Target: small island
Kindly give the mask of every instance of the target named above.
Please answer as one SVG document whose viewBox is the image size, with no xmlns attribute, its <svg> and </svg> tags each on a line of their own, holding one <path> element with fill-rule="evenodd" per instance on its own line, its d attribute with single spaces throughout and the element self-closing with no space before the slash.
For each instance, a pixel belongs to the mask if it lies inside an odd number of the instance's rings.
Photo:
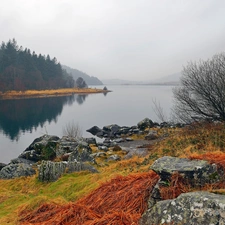
<svg viewBox="0 0 225 225">
<path fill-rule="evenodd" d="M 64 89 L 60 89 L 42 90 L 35 90 L 17 91 L 13 91 L 15 90 L 4 92 L 0 92 L 0 99 L 10 99 L 29 98 L 37 98 L 49 97 L 66 96 L 76 94 L 89 94 L 102 93 L 106 93 L 111 92 L 111 91 L 103 89 L 91 88 L 66 88 Z"/>
</svg>

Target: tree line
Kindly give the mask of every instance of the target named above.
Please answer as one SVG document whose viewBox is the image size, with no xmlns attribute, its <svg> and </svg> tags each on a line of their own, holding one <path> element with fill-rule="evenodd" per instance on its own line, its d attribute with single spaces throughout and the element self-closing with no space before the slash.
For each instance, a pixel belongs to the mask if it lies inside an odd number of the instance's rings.
<svg viewBox="0 0 225 225">
<path fill-rule="evenodd" d="M 49 55 L 46 56 L 41 54 L 37 55 L 34 51 L 31 53 L 30 49 L 25 48 L 24 50 L 22 46 L 19 47 L 15 39 L 11 39 L 7 43 L 3 42 L 0 47 L 0 91 L 4 92 L 10 90 L 15 90 L 20 91 L 32 89 L 38 90 L 45 89 L 52 89 L 74 87 L 74 79 L 66 71 L 62 69 L 61 65 L 55 57 L 51 59 Z"/>
</svg>

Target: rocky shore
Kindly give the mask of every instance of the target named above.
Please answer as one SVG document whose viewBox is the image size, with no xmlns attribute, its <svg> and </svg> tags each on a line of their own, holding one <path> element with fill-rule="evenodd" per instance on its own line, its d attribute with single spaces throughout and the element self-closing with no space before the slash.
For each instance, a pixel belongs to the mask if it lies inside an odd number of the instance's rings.
<svg viewBox="0 0 225 225">
<path fill-rule="evenodd" d="M 124 159 L 129 159 L 135 155 L 142 156 L 147 156 L 149 153 L 149 146 L 166 138 L 167 134 L 159 134 L 155 128 L 159 129 L 167 127 L 172 128 L 186 126 L 181 124 L 155 123 L 146 117 L 136 125 L 130 127 L 114 124 L 100 128 L 96 126 L 86 130 L 95 136 L 103 138 L 103 142 L 98 143 L 95 138 L 82 138 L 78 139 L 66 136 L 60 138 L 56 136 L 44 135 L 34 140 L 17 158 L 12 160 L 8 165 L 0 163 L 0 179 L 10 179 L 23 176 L 29 176 L 37 174 L 38 180 L 42 182 L 52 182 L 57 180 L 63 173 L 71 173 L 77 171 L 88 171 L 91 173 L 99 173 L 96 165 L 99 165 L 98 158 L 108 163 Z M 193 160 L 168 156 L 165 156 L 156 160 L 149 168 L 159 175 L 159 180 L 153 189 L 148 200 L 148 208 L 142 216 L 139 222 L 140 225 L 167 224 L 225 224 L 225 196 L 202 191 L 184 193 L 176 197 L 172 197 L 168 200 L 163 200 L 160 190 L 172 183 L 175 175 L 177 180 L 180 179 L 194 189 L 200 189 L 207 184 L 212 184 L 216 182 L 224 182 L 224 172 L 219 165 L 210 163 L 204 160 Z M 143 137 L 140 139 L 133 139 L 135 135 Z"/>
</svg>

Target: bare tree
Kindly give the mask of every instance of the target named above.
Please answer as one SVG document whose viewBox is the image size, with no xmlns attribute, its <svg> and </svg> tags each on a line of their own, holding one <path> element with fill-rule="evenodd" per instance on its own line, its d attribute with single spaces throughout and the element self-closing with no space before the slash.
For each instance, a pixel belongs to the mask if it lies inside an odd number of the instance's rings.
<svg viewBox="0 0 225 225">
<path fill-rule="evenodd" d="M 214 120 L 225 121 L 225 52 L 220 54 L 214 55 L 211 59 L 204 61 L 194 62 L 190 62 L 183 70 L 181 81 L 181 85 L 173 90 L 175 101 L 175 106 L 174 110 L 177 115 L 179 119 L 185 122 L 190 122 L 194 120 Z"/>
<path fill-rule="evenodd" d="M 66 136 L 72 137 L 78 139 L 82 137 L 82 130 L 78 123 L 76 123 L 73 121 L 74 122 L 67 123 L 63 128 L 63 135 Z"/>
<path fill-rule="evenodd" d="M 160 104 L 160 102 L 158 102 L 155 98 L 153 101 L 152 99 L 153 105 L 153 110 L 158 118 L 161 122 L 166 122 L 166 117 L 164 113 L 163 109 Z"/>
</svg>

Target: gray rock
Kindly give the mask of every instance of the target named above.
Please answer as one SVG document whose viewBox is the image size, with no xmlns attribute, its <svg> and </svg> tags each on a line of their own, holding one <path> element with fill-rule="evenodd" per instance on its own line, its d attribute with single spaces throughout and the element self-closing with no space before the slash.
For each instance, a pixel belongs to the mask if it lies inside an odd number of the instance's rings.
<svg viewBox="0 0 225 225">
<path fill-rule="evenodd" d="M 117 161 L 121 160 L 121 157 L 116 154 L 109 156 L 107 160 L 107 162 L 112 161 Z"/>
<path fill-rule="evenodd" d="M 94 126 L 90 128 L 91 129 L 85 130 L 88 132 L 92 134 L 92 135 L 96 135 L 98 133 L 102 132 L 102 129 L 98 128 L 100 127 Z"/>
<path fill-rule="evenodd" d="M 212 225 L 221 224 L 225 224 L 225 195 L 220 195 L 214 194 L 207 192 L 191 192 L 189 193 L 182 194 L 175 199 L 171 200 L 166 200 L 157 202 L 154 206 L 146 211 L 142 216 L 139 222 L 139 225 L 151 225 L 155 224 L 156 225 L 160 224 L 189 225 L 204 225 L 208 224 Z"/>
<path fill-rule="evenodd" d="M 36 162 L 22 158 L 14 158 L 16 159 L 12 159 L 10 162 L 10 164 L 15 164 L 22 163 L 30 165 L 32 165 Z"/>
<path fill-rule="evenodd" d="M 195 185 L 202 185 L 206 183 L 215 182 L 219 175 L 217 170 L 217 166 L 214 164 L 210 165 L 207 161 L 201 160 L 191 160 L 183 158 L 179 158 L 167 156 L 163 156 L 165 157 L 160 158 L 155 161 L 151 167 L 152 170 L 159 174 L 162 181 L 166 181 L 170 179 L 171 175 L 175 172 L 177 172 L 182 176 L 189 181 L 190 184 Z"/>
<path fill-rule="evenodd" d="M 99 172 L 96 169 L 90 165 L 79 162 L 64 162 L 66 161 L 58 162 L 46 161 L 42 161 L 41 165 L 39 166 L 38 173 L 38 179 L 43 182 L 56 181 L 61 175 L 65 173 L 69 173 L 83 171 L 87 170 L 93 173 Z"/>
<path fill-rule="evenodd" d="M 122 134 L 126 135 L 130 132 L 131 128 L 126 126 L 122 126 L 124 127 L 121 127 L 119 131 L 117 131 L 117 134 Z"/>
<path fill-rule="evenodd" d="M 103 138 L 105 134 L 104 131 L 101 131 L 97 133 L 96 136 L 100 138 Z"/>
<path fill-rule="evenodd" d="M 150 131 L 149 132 L 145 137 L 145 140 L 154 140 L 158 138 L 157 131 L 152 130 Z"/>
<path fill-rule="evenodd" d="M 0 163 L 0 170 L 8 164 L 2 163 Z"/>
<path fill-rule="evenodd" d="M 91 144 L 96 145 L 97 143 L 95 138 L 85 138 L 84 141 L 88 143 L 90 145 Z"/>
<path fill-rule="evenodd" d="M 73 152 L 69 155 L 68 161 L 70 162 L 74 161 L 79 162 L 91 162 L 95 163 L 95 161 L 93 157 L 91 157 L 92 151 L 90 147 L 88 146 L 77 146 Z"/>
<path fill-rule="evenodd" d="M 121 127 L 116 124 L 112 124 L 112 125 L 105 126 L 104 125 L 103 130 L 110 133 L 110 136 L 114 135 Z"/>
<path fill-rule="evenodd" d="M 127 153 L 124 157 L 124 159 L 129 159 L 133 157 L 134 156 L 143 157 L 148 155 L 148 153 L 149 153 L 147 148 L 135 148 L 127 147 L 123 147 L 122 150 L 127 152 Z"/>
<path fill-rule="evenodd" d="M 124 139 L 122 138 L 117 138 L 119 139 L 115 139 L 114 142 L 119 143 L 124 142 Z"/>
<path fill-rule="evenodd" d="M 75 150 L 75 149 L 78 145 L 78 143 L 76 139 L 72 137 L 64 136 L 59 140 L 59 142 L 56 148 L 56 156 L 58 157 L 63 155 L 67 153 L 69 153 Z"/>
<path fill-rule="evenodd" d="M 55 158 L 56 154 L 56 147 L 60 137 L 48 135 L 44 135 L 40 137 L 35 139 L 27 149 L 25 149 L 25 151 L 19 155 L 19 158 L 22 158 L 30 160 L 36 162 L 40 160 L 45 159 L 43 160 L 51 159 Z"/>
<path fill-rule="evenodd" d="M 127 141 L 133 141 L 133 139 L 128 137 L 129 138 L 124 139 Z"/>
<path fill-rule="evenodd" d="M 36 173 L 34 169 L 29 164 L 25 163 L 18 163 L 16 164 L 9 164 L 1 169 L 0 174 L 0 179 L 10 179 L 23 176 L 30 176 L 35 174 Z"/>
<path fill-rule="evenodd" d="M 94 153 L 90 155 L 92 158 L 105 157 L 106 155 L 106 153 L 104 152 L 96 152 L 98 153 Z"/>
<path fill-rule="evenodd" d="M 137 125 L 140 130 L 145 130 L 146 128 L 150 128 L 154 126 L 154 125 L 153 121 L 148 118 L 146 118 L 144 119 L 137 124 Z"/>
<path fill-rule="evenodd" d="M 137 134 L 141 131 L 138 129 L 134 129 L 133 128 L 132 133 Z"/>
<path fill-rule="evenodd" d="M 98 149 L 101 150 L 105 151 L 106 153 L 108 151 L 108 147 L 104 146 L 99 146 Z"/>
</svg>

